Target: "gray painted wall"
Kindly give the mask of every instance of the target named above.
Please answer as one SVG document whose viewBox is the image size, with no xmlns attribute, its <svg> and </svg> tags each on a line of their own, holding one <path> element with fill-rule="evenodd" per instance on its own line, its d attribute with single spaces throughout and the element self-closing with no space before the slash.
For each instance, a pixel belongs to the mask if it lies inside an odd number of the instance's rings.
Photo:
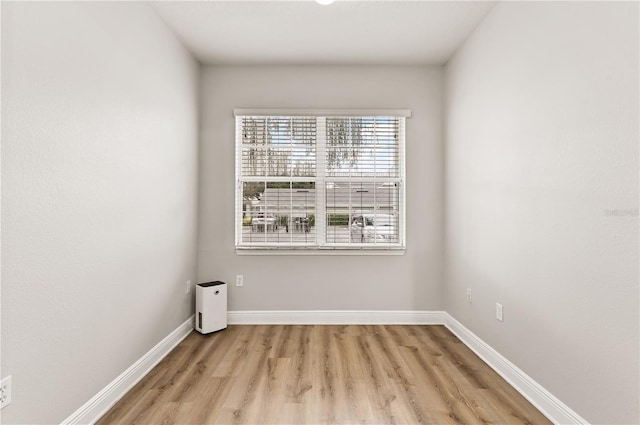
<svg viewBox="0 0 640 425">
<path fill-rule="evenodd" d="M 200 204 L 198 281 L 222 280 L 230 283 L 229 310 L 440 310 L 442 306 L 442 148 L 442 67 L 217 67 L 202 68 L 202 88 L 200 178 Z M 413 117 L 407 120 L 407 248 L 404 256 L 236 256 L 234 245 L 234 124 L 233 109 L 242 107 L 259 108 L 327 108 L 412 109 Z M 233 287 L 236 273 L 244 276 L 244 288 Z"/>
<path fill-rule="evenodd" d="M 638 212 L 639 67 L 638 3 L 587 2 L 499 3 L 445 69 L 446 89 L 446 310 L 591 423 L 640 423 L 638 381 L 639 371 Z M 504 323 L 495 320 L 495 302 L 504 304 Z M 473 304 L 465 302 L 466 287 L 473 289 Z"/>
<path fill-rule="evenodd" d="M 1 411 L 3 423 L 60 423 L 188 318 L 193 311 L 192 295 L 185 295 L 185 280 L 195 280 L 197 204 L 197 64 L 146 5 L 131 3 L 2 3 L 2 377 L 13 375 L 13 403 Z"/>
</svg>

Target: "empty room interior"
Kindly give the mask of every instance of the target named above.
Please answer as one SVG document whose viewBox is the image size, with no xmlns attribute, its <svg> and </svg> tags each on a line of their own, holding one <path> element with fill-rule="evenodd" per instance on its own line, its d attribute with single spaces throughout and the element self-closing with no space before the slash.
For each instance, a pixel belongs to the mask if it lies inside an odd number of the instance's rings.
<svg viewBox="0 0 640 425">
<path fill-rule="evenodd" d="M 640 424 L 639 160 L 640 34 L 639 2 L 533 1 L 288 1 L 1 2 L 1 424 L 205 424 L 446 424 L 473 423 Z M 204 330 L 201 308 L 217 313 L 217 327 Z"/>
</svg>

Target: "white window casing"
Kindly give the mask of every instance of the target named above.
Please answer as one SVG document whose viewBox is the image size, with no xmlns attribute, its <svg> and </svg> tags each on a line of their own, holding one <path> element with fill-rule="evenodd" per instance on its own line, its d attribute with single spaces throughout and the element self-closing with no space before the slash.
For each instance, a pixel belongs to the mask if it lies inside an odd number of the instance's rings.
<svg viewBox="0 0 640 425">
<path fill-rule="evenodd" d="M 237 253 L 300 253 L 309 254 L 340 253 L 404 253 L 406 229 L 405 208 L 405 118 L 411 115 L 409 110 L 276 110 L 236 109 L 236 141 L 235 240 Z"/>
</svg>

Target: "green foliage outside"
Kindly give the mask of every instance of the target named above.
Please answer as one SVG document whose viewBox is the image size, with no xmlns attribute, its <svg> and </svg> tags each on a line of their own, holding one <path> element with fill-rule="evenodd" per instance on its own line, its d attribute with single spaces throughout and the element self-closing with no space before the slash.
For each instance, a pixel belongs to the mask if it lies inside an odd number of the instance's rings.
<svg viewBox="0 0 640 425">
<path fill-rule="evenodd" d="M 310 190 L 315 189 L 315 182 L 267 182 L 269 183 L 252 181 L 243 183 L 243 200 L 260 199 L 266 188 L 271 189 L 281 189 L 304 190 Z"/>
<path fill-rule="evenodd" d="M 290 189 L 288 188 L 297 189 L 315 189 L 315 183 L 313 182 L 267 182 L 266 187 L 272 189 Z"/>
<path fill-rule="evenodd" d="M 329 226 L 337 226 L 348 225 L 349 223 L 349 214 L 333 214 L 329 213 L 328 215 L 327 213 L 327 222 Z"/>
</svg>

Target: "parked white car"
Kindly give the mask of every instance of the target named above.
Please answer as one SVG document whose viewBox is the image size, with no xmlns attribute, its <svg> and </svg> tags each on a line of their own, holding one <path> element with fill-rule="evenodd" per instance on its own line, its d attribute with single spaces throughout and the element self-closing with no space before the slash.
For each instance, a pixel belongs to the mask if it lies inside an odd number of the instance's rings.
<svg viewBox="0 0 640 425">
<path fill-rule="evenodd" d="M 398 236 L 395 216 L 388 214 L 370 214 L 354 215 L 350 227 L 351 241 L 355 243 L 390 243 L 397 242 Z"/>
</svg>

